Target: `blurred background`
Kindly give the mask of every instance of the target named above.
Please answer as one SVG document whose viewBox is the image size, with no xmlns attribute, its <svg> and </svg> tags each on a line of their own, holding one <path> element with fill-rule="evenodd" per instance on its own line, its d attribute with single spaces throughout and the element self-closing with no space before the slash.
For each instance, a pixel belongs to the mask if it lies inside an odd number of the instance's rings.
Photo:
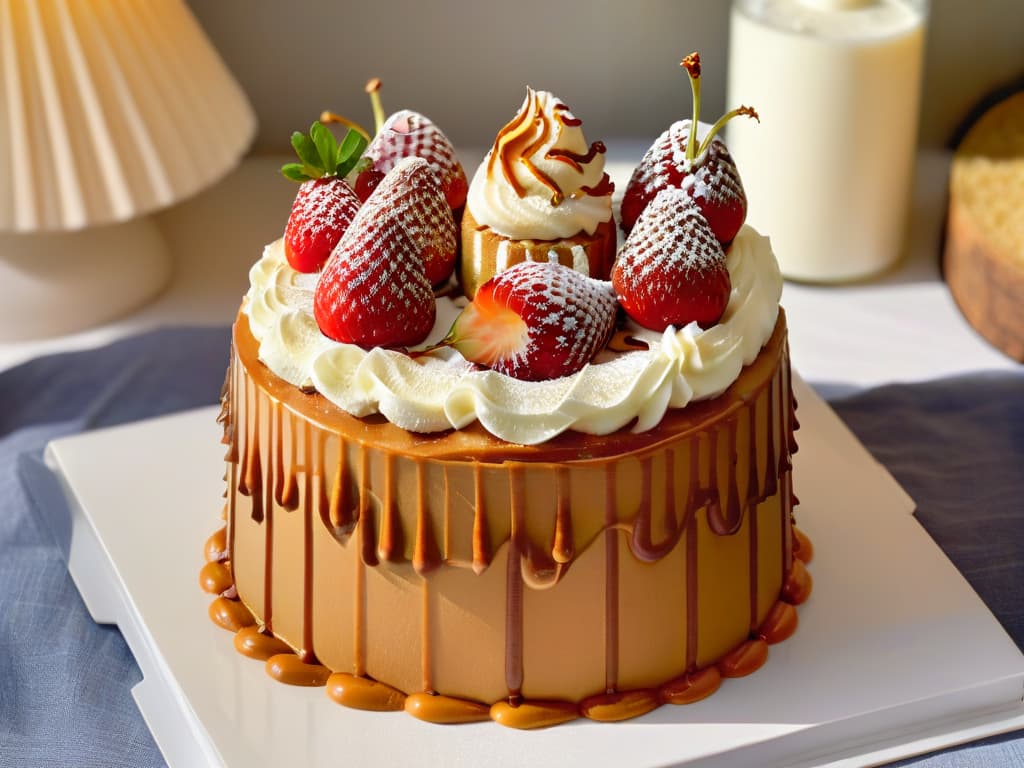
<svg viewBox="0 0 1024 768">
<path fill-rule="evenodd" d="M 649 141 L 674 120 L 690 115 L 690 96 L 685 77 L 677 65 L 683 54 L 699 49 L 705 62 L 704 115 L 717 116 L 724 108 L 730 3 L 723 0 L 526 0 L 502 3 L 447 0 L 398 0 L 360 3 L 317 0 L 281 3 L 270 0 L 189 0 L 190 7 L 249 97 L 260 121 L 254 152 L 286 151 L 291 130 L 307 126 L 326 106 L 368 125 L 372 120 L 362 85 L 373 75 L 382 78 L 385 109 L 411 108 L 432 117 L 459 148 L 485 148 L 520 104 L 525 84 L 553 91 L 573 108 L 591 138 L 636 137 Z M 1024 76 L 1024 2 L 1020 0 L 933 0 L 927 39 L 920 138 L 923 146 L 944 146 L 976 101 L 993 89 Z"/>
</svg>

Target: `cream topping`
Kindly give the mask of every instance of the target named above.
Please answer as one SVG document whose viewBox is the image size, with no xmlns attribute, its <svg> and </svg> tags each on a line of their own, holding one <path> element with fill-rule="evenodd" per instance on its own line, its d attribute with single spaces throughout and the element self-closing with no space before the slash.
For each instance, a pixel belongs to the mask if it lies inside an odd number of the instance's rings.
<svg viewBox="0 0 1024 768">
<path fill-rule="evenodd" d="M 568 429 L 591 434 L 606 434 L 632 424 L 633 431 L 645 431 L 657 426 L 668 408 L 682 408 L 692 401 L 719 396 L 738 376 L 743 366 L 753 361 L 774 330 L 783 281 L 767 238 L 745 225 L 732 244 L 726 258 L 733 288 L 722 321 L 705 331 L 694 324 L 660 333 L 633 326 L 629 334 L 648 343 L 649 349 L 623 352 L 605 351 L 575 375 L 549 381 L 525 382 L 471 365 L 453 350 L 445 349 L 415 359 L 397 351 L 377 348 L 370 351 L 332 341 L 319 333 L 312 311 L 316 275 L 297 274 L 287 263 L 281 239 L 269 245 L 250 272 L 250 287 L 243 307 L 259 345 L 259 358 L 279 377 L 298 387 L 312 387 L 343 410 L 358 417 L 379 413 L 404 430 L 427 433 L 466 427 L 475 420 L 499 439 L 521 444 L 539 444 Z M 442 339 L 466 299 L 437 299 L 437 321 L 424 346 Z"/>
<path fill-rule="evenodd" d="M 592 236 L 598 225 L 611 219 L 611 188 L 605 180 L 603 143 L 588 145 L 578 119 L 550 92 L 528 89 L 526 98 L 517 116 L 500 131 L 494 145 L 477 170 L 470 185 L 467 204 L 477 222 L 508 238 L 550 240 L 568 238 L 584 232 Z"/>
</svg>

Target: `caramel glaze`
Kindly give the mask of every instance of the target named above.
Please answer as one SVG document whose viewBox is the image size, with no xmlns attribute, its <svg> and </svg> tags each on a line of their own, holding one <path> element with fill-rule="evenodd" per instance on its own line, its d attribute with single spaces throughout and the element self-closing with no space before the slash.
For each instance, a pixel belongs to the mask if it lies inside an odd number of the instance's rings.
<svg viewBox="0 0 1024 768">
<path fill-rule="evenodd" d="M 722 678 L 748 675 L 766 662 L 768 645 L 788 638 L 797 628 L 795 605 L 807 600 L 813 584 L 804 564 L 813 553 L 809 539 L 792 525 L 791 453 L 796 450 L 794 404 L 789 384 L 784 319 L 782 315 L 765 350 L 783 356 L 775 375 L 766 377 L 766 390 L 740 395 L 735 386 L 718 398 L 667 414 L 662 429 L 603 437 L 567 433 L 538 448 L 500 442 L 477 427 L 435 435 L 414 435 L 376 418 L 354 420 L 314 394 L 306 394 L 277 380 L 258 365 L 233 363 L 225 390 L 221 419 L 228 447 L 228 498 L 228 524 L 206 542 L 207 566 L 216 565 L 217 578 L 202 579 L 220 588 L 222 569 L 230 575 L 239 495 L 249 498 L 248 513 L 266 532 L 264 597 L 255 615 L 239 598 L 217 597 L 208 611 L 216 624 L 235 632 L 239 652 L 266 660 L 269 675 L 289 684 L 327 686 L 329 697 L 350 707 L 375 710 L 402 710 L 436 724 L 492 720 L 516 728 L 546 727 L 581 716 L 608 722 L 639 716 L 664 703 L 684 704 L 702 699 L 718 689 Z M 523 698 L 523 587 L 546 589 L 563 579 L 573 562 L 600 539 L 605 548 L 605 688 L 577 702 Z M 272 520 L 275 503 L 281 510 L 306 510 L 303 551 L 307 565 L 311 557 L 310 530 L 315 518 L 343 545 L 356 536 L 354 674 L 333 671 L 317 663 L 312 646 L 311 567 L 304 579 L 302 648 L 274 637 L 270 625 L 274 569 Z M 485 574 L 499 546 L 509 548 L 507 563 L 505 658 L 506 698 L 489 704 L 433 692 L 431 680 L 430 574 L 441 567 L 467 568 Z M 638 562 L 659 562 L 682 541 L 686 553 L 686 674 L 652 688 L 618 689 L 618 550 L 615 535 L 626 532 L 629 551 Z M 366 569 L 407 561 L 423 579 L 423 690 L 408 694 L 366 676 Z M 697 535 L 688 535 L 702 509 L 712 536 L 733 537 L 749 517 L 750 636 L 709 665 L 698 666 Z M 624 518 L 615 473 L 605 472 L 605 508 L 601 526 L 580 525 L 572 506 L 568 464 L 595 464 L 626 453 L 637 454 L 642 479 L 640 504 Z M 746 513 L 775 494 L 782 494 L 782 588 L 767 613 L 758 612 L 758 515 Z M 450 464 L 471 460 L 475 487 L 470 559 L 460 558 L 447 518 L 452 492 L 447 483 Z M 383 466 L 383 484 L 369 474 L 367 450 L 383 442 L 417 462 L 417 492 L 411 516 L 399 511 L 388 459 Z M 684 473 L 661 471 L 667 508 L 657 530 L 651 514 L 652 461 L 646 452 L 682 436 L 704 450 L 686 450 Z M 552 473 L 554 488 L 553 530 L 543 538 L 527 524 L 523 486 L 538 468 Z M 501 535 L 488 530 L 487 466 L 509 467 L 509 529 Z M 741 428 L 748 448 L 765 441 L 767 457 L 762 470 L 752 458 L 742 495 L 733 466 Z M 441 536 L 431 522 L 425 477 L 441 464 L 446 512 Z M 359 435 L 353 451 L 340 450 L 333 468 L 324 460 L 327 434 Z M 242 359 L 255 361 L 255 345 L 242 314 L 235 327 L 235 347 Z M 758 441 L 757 398 L 769 403 L 778 421 L 769 425 L 768 440 Z M 260 428 L 260 409 L 250 403 L 257 387 L 274 401 L 270 423 Z M 261 434 L 274 446 L 272 467 L 262 468 Z M 250 427 L 237 434 L 236 413 Z M 670 447 L 667 467 L 680 467 Z"/>
</svg>

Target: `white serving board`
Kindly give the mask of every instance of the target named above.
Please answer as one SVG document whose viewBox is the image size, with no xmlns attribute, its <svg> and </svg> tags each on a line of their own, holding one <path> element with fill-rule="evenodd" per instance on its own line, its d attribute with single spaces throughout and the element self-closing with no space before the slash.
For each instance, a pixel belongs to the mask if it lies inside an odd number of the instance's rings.
<svg viewBox="0 0 1024 768">
<path fill-rule="evenodd" d="M 797 379 L 800 450 L 794 459 L 798 522 L 814 541 L 814 593 L 799 610 L 800 626 L 794 637 L 772 648 L 766 666 L 747 678 L 726 681 L 713 697 L 689 706 L 666 706 L 626 723 L 602 724 L 582 720 L 543 731 L 522 732 L 487 723 L 450 727 L 427 724 L 401 713 L 369 713 L 337 707 L 320 688 L 288 687 L 268 678 L 261 664 L 236 653 L 229 633 L 215 626 L 206 615 L 210 598 L 197 586 L 205 538 L 220 526 L 224 448 L 210 408 L 58 440 L 48 446 L 46 459 L 61 481 L 72 515 L 69 569 L 96 622 L 118 624 L 145 676 L 132 692 L 171 768 L 445 764 L 451 766 L 591 765 L 616 763 L 634 766 L 699 765 L 720 768 L 871 765 L 1024 726 L 1024 657 L 974 592 L 912 515 L 913 502 L 814 393 Z"/>
</svg>

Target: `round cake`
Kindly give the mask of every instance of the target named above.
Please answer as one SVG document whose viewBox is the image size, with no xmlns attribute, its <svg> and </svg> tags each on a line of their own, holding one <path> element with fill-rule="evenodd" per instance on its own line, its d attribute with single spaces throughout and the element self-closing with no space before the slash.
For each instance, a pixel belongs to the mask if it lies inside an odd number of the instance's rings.
<svg viewBox="0 0 1024 768">
<path fill-rule="evenodd" d="M 366 235 L 395 229 L 370 226 L 423 193 L 444 200 L 439 185 L 418 178 L 421 166 L 404 161 L 388 174 L 360 209 L 323 266 L 303 271 L 284 240 L 270 244 L 250 273 L 250 287 L 237 318 L 221 416 L 227 447 L 226 525 L 208 540 L 201 582 L 216 597 L 209 611 L 215 622 L 233 631 L 239 652 L 264 660 L 270 675 L 286 683 L 324 686 L 333 700 L 357 709 L 401 710 L 435 723 L 492 720 L 516 728 L 544 727 L 582 716 L 608 722 L 638 716 L 662 704 L 694 702 L 716 691 L 722 678 L 748 675 L 766 661 L 769 645 L 787 638 L 797 628 L 796 606 L 810 594 L 810 543 L 794 528 L 791 465 L 796 424 L 779 271 L 767 239 L 746 226 L 721 249 L 693 209 L 675 213 L 677 198 L 661 192 L 640 217 L 619 260 L 642 265 L 649 283 L 659 284 L 696 241 L 703 243 L 689 279 L 698 283 L 712 271 L 730 287 L 713 323 L 686 319 L 653 328 L 640 302 L 556 262 L 523 263 L 487 278 L 472 301 L 450 285 L 431 298 L 432 328 L 419 342 L 397 348 L 338 339 L 326 306 L 337 299 L 323 284 L 339 278 L 338 260 L 350 262 L 384 247 Z M 592 340 L 582 363 L 533 376 L 573 336 Z M 544 281 L 552 281 L 518 307 L 516 281 Z M 486 352 L 466 339 L 497 317 L 502 327 L 488 329 Z M 419 247 L 417 230 L 397 237 L 400 256 Z M 670 259 L 649 268 L 638 255 L 665 249 Z M 507 330 L 524 349 L 507 347 Z M 617 291 L 633 290 L 627 274 Z"/>
</svg>

